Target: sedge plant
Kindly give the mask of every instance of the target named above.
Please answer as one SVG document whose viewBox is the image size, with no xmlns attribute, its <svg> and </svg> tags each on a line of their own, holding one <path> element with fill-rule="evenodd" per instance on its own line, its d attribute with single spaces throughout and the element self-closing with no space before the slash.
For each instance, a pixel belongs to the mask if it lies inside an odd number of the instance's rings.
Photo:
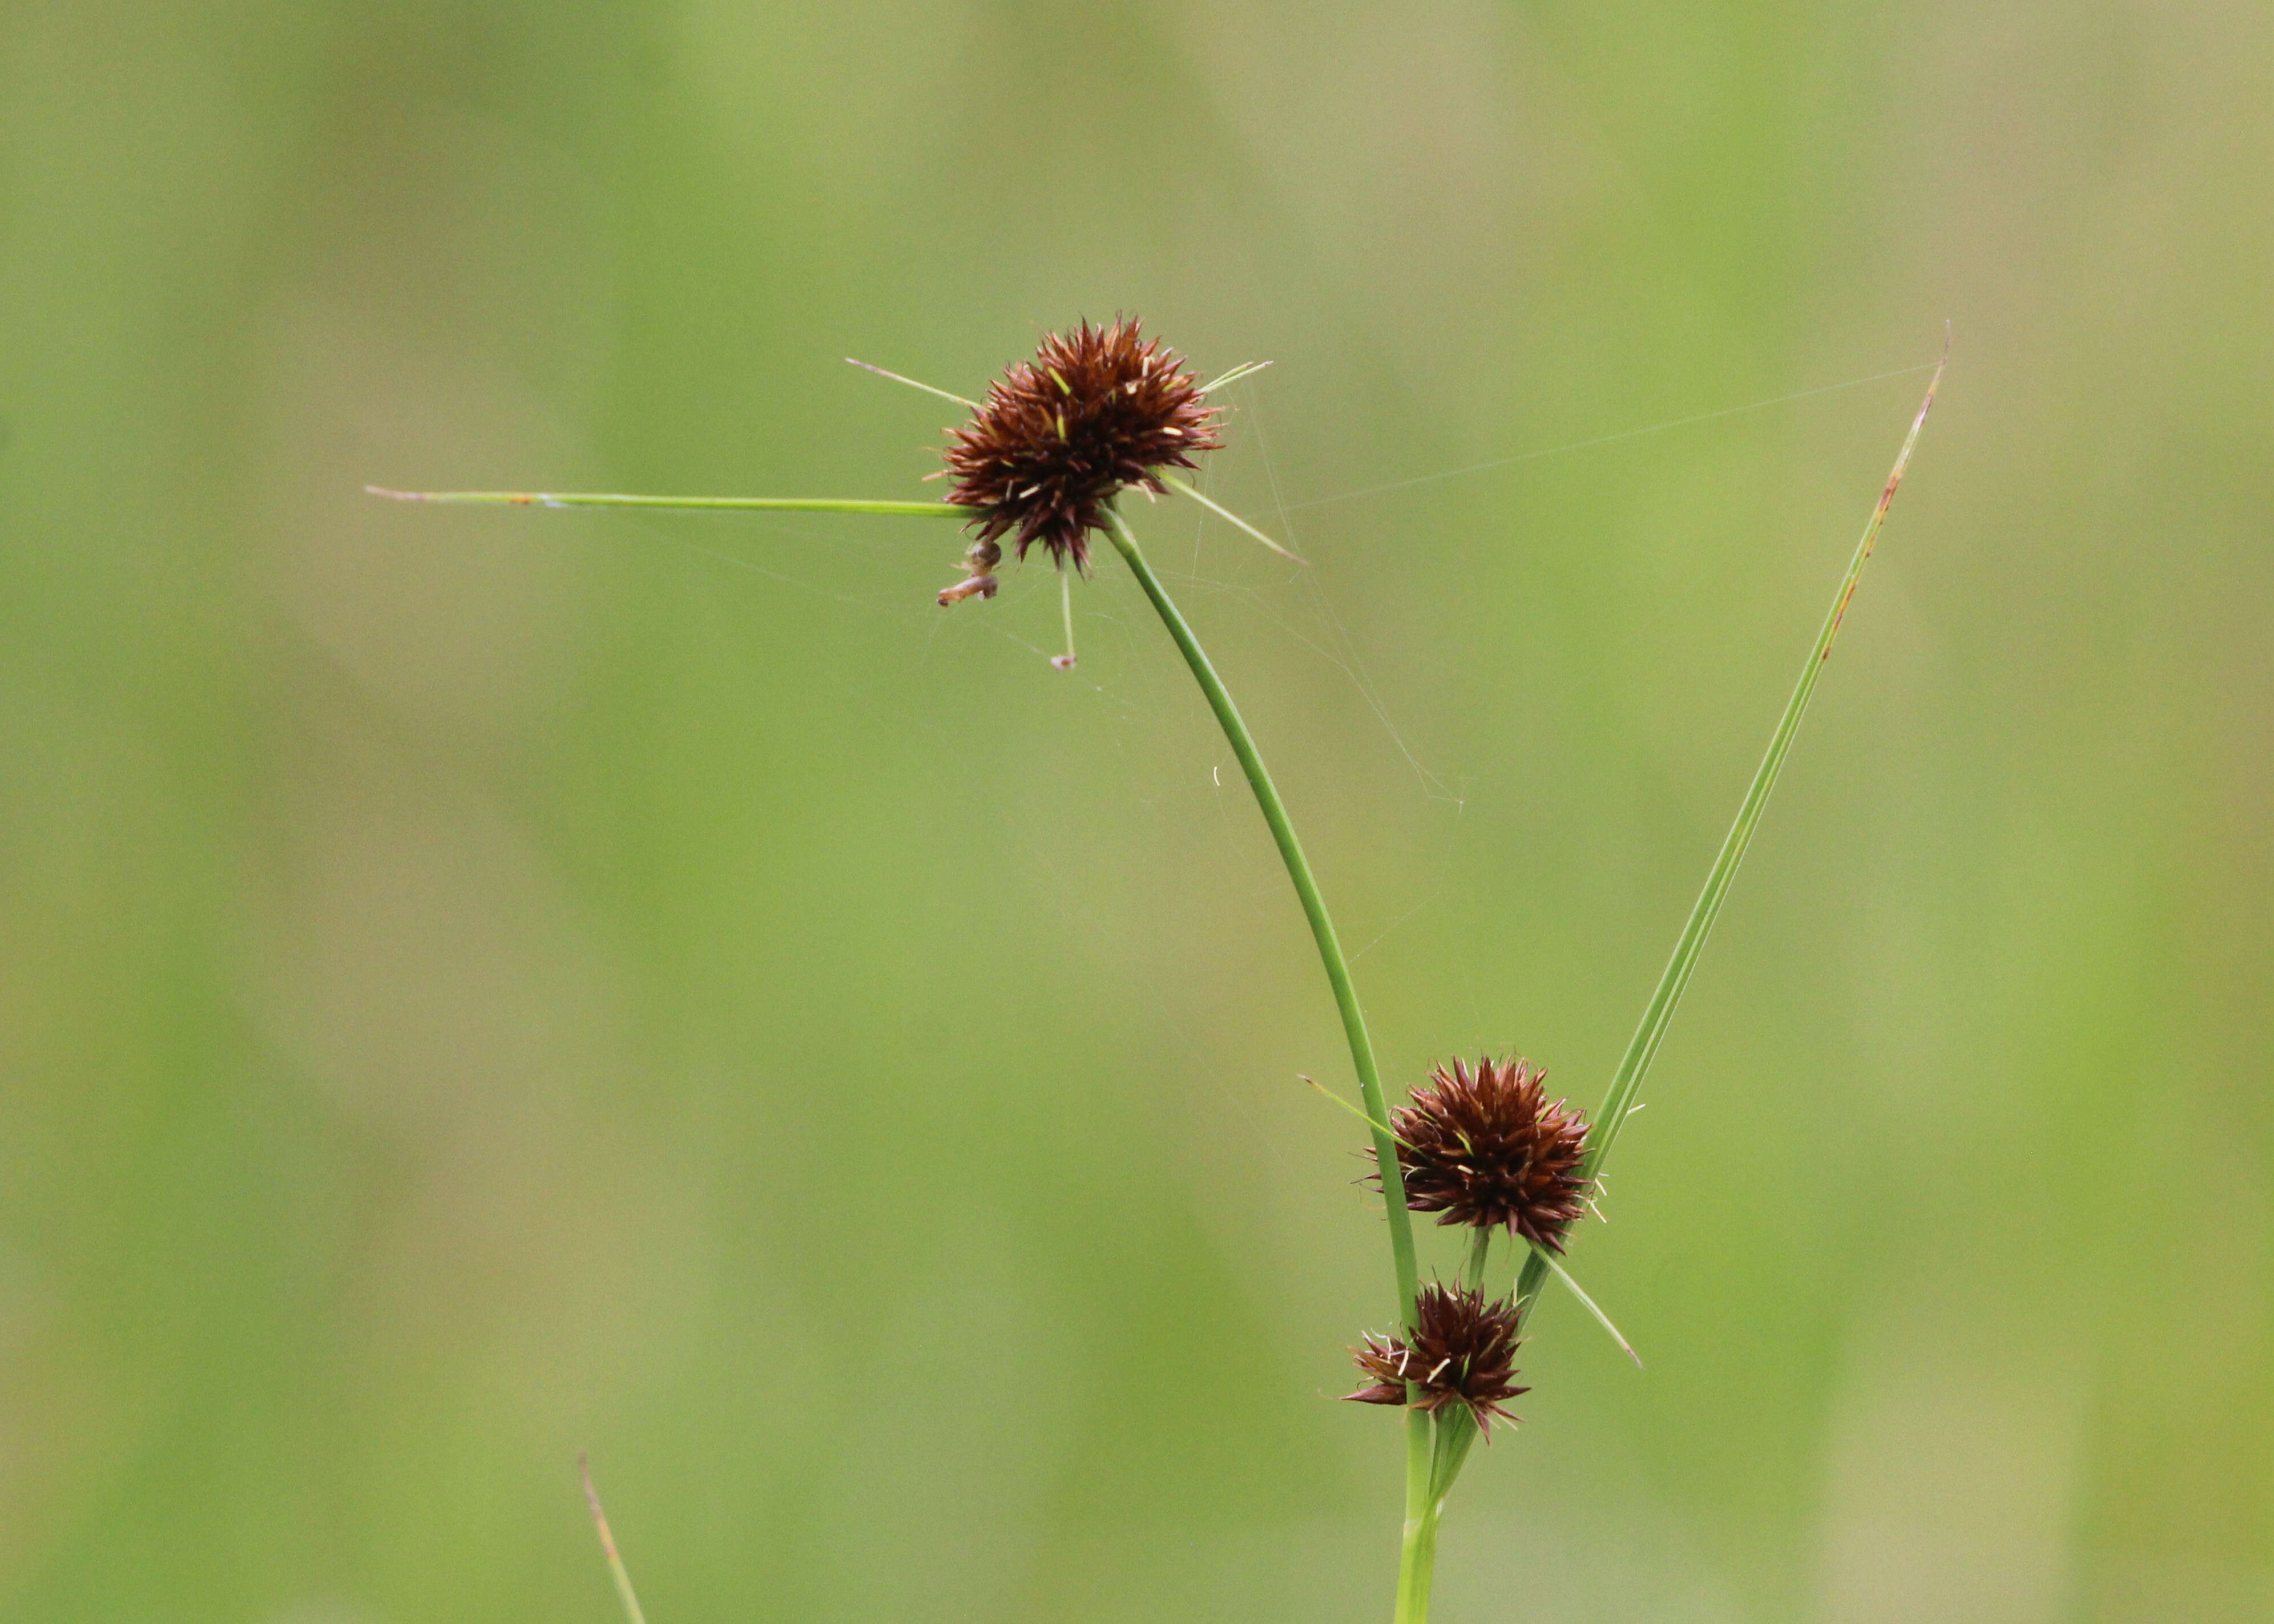
<svg viewBox="0 0 2274 1624">
<path fill-rule="evenodd" d="M 1694 970 L 1791 747 L 1931 404 L 1944 369 L 1939 362 L 1737 812 L 1593 1118 L 1546 1097 L 1540 1071 L 1519 1056 L 1453 1059 L 1391 1109 L 1345 951 L 1289 812 L 1234 698 L 1143 550 L 1121 503 L 1129 493 L 1192 500 L 1285 558 L 1293 553 L 1178 476 L 1222 444 L 1222 411 L 1210 397 L 1260 363 L 1201 383 L 1179 356 L 1126 319 L 1046 335 L 1034 359 L 1013 364 L 978 402 L 856 361 L 852 364 L 959 404 L 971 415 L 949 431 L 940 477 L 954 482 L 938 501 L 371 490 L 403 500 L 546 507 L 862 514 L 960 521 L 976 531 L 940 605 L 994 598 L 1006 539 L 1022 562 L 1038 545 L 1059 574 L 1068 646 L 1050 662 L 1063 671 L 1074 664 L 1071 592 L 1102 537 L 1135 579 L 1199 688 L 1238 761 L 1293 887 L 1342 1022 L 1359 1100 L 1337 1101 L 1364 1121 L 1386 1222 L 1394 1327 L 1353 1350 L 1362 1384 L 1349 1398 L 1403 1412 L 1404 1506 L 1393 1624 L 1427 1624 L 1442 1509 L 1477 1441 L 1514 1420 L 1504 1403 L 1520 1394 L 1512 1357 L 1542 1289 L 1552 1274 L 1631 1357 L 1633 1349 L 1562 1261 Z M 1414 1214 L 1468 1231 L 1465 1264 L 1451 1282 L 1419 1277 Z M 629 1624 L 642 1624 L 637 1603 L 586 1475 L 592 1509 Z M 1486 1289 L 1487 1268 L 1496 1244 L 1521 1257 L 1506 1296 Z"/>
</svg>

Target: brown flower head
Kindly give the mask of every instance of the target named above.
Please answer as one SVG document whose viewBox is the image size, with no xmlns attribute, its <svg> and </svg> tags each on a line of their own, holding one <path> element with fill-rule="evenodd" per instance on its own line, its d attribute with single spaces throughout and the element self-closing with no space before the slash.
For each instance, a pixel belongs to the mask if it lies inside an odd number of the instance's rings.
<svg viewBox="0 0 2274 1624">
<path fill-rule="evenodd" d="M 979 538 L 987 542 L 1013 532 L 1020 558 L 1038 540 L 1060 567 L 1087 568 L 1087 533 L 1105 525 L 1105 502 L 1124 487 L 1164 491 L 1154 470 L 1167 466 L 1194 469 L 1193 454 L 1220 447 L 1216 414 L 1181 358 L 1157 340 L 1142 341 L 1137 319 L 1046 335 L 1035 360 L 1017 363 L 990 387 L 987 399 L 942 452 L 955 484 L 945 500 L 978 508 Z"/>
<path fill-rule="evenodd" d="M 1391 1113 L 1408 1206 L 1415 1212 L 1441 1212 L 1440 1224 L 1505 1229 L 1554 1252 L 1562 1252 L 1565 1231 L 1583 1213 L 1589 1190 L 1579 1172 L 1588 1124 L 1562 1101 L 1547 1103 L 1542 1087 L 1544 1072 L 1517 1058 L 1502 1064 L 1481 1056 L 1472 1071 L 1459 1058 L 1434 1071 L 1430 1086 L 1412 1092 L 1412 1104 Z"/>
<path fill-rule="evenodd" d="M 1346 1396 L 1352 1401 L 1388 1405 L 1404 1405 L 1409 1380 L 1419 1387 L 1418 1404 L 1434 1414 L 1454 1405 L 1466 1408 L 1488 1440 L 1492 1417 L 1517 1421 L 1500 1402 L 1530 1390 L 1513 1384 L 1512 1356 L 1517 1342 L 1518 1312 L 1510 1301 L 1487 1301 L 1481 1292 L 1432 1283 L 1421 1289 L 1417 1304 L 1417 1329 L 1381 1338 L 1368 1335 L 1362 1348 L 1352 1350 L 1357 1366 L 1371 1384 Z"/>
</svg>

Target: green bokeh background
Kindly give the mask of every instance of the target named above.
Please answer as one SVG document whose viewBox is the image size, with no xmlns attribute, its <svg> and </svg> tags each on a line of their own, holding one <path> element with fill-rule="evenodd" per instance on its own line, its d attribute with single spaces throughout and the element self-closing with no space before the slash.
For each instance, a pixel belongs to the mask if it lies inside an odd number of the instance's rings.
<svg viewBox="0 0 2274 1624">
<path fill-rule="evenodd" d="M 1392 1079 L 1480 1045 L 1520 1047 L 1592 1105 L 1657 973 L 1917 399 L 1919 372 L 1345 500 L 1324 500 L 1921 365 L 1955 323 L 1953 370 L 1827 681 L 1573 1265 L 1644 1351 L 1639 1373 L 1565 1300 L 1539 1317 L 1521 1430 L 1479 1455 L 1447 1524 L 1439 1615 L 1467 1620 L 2247 1620 L 2274 1615 L 2268 752 L 2274 15 L 2255 3 L 1689 5 L 429 0 L 8 0 L 0 42 L 0 1604 L 7 1619 L 418 1624 L 616 1616 L 574 1482 L 587 1446 L 655 1623 L 1382 1619 L 1400 1489 L 1392 1418 L 1330 1401 L 1391 1294 L 1350 1123 L 1293 1079 L 1350 1085 L 1334 1013 L 1282 873 L 1197 695 L 1117 563 L 1080 589 L 1080 669 L 1055 674 L 1056 590 L 1030 567 L 993 603 L 934 608 L 960 543 L 929 524 L 410 509 L 358 495 L 373 482 L 911 497 L 945 409 L 841 365 L 853 354 L 968 394 L 1052 325 L 1128 308 L 1212 371 L 1258 357 L 1209 488 L 1299 543 L 1307 573 L 1166 505 L 1139 523 L 1256 725 L 1341 916 Z"/>
</svg>

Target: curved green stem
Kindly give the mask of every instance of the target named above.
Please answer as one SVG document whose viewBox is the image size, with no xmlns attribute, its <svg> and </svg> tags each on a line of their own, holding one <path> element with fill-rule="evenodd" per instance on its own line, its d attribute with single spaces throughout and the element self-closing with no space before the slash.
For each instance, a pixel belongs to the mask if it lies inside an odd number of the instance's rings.
<svg viewBox="0 0 2274 1624">
<path fill-rule="evenodd" d="M 1414 1240 L 1396 1143 L 1386 1128 L 1389 1118 L 1373 1047 L 1338 936 L 1285 808 L 1240 713 L 1193 633 L 1151 568 L 1122 515 L 1108 508 L 1109 534 L 1186 660 L 1241 765 L 1299 897 L 1342 1019 L 1382 1180 L 1401 1324 L 1415 1325 L 1418 1276 Z M 1429 1415 L 1409 1403 L 1406 1411 L 1406 1489 L 1396 1624 L 1424 1624 L 1434 1551 L 1435 1507 L 1430 1492 L 1434 1461 Z"/>
<path fill-rule="evenodd" d="M 1402 1324 L 1412 1325 L 1418 1282 L 1415 1247 L 1397 1146 L 1385 1127 L 1389 1119 L 1371 1041 L 1338 936 L 1282 800 L 1240 713 L 1192 630 L 1143 554 L 1122 515 L 1109 508 L 1110 536 L 1182 652 L 1243 770 L 1302 905 L 1343 1022 L 1382 1177 Z"/>
</svg>

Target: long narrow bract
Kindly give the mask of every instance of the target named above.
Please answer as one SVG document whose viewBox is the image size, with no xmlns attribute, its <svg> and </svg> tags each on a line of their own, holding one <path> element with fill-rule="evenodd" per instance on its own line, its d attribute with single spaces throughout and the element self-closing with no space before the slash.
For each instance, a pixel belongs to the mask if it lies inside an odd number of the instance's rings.
<svg viewBox="0 0 2274 1624">
<path fill-rule="evenodd" d="M 1758 770 L 1616 1071 L 1605 1103 L 1597 1116 L 1583 1171 L 1590 1179 L 1598 1177 L 1673 1017 L 1785 761 L 1935 397 L 1947 355 L 1947 339 L 1944 363 L 1938 364 L 1923 401 Z M 1517 1289 L 1519 1297 L 1534 1298 L 1547 1272 L 1546 1259 L 1536 1252 L 1525 1261 Z"/>
<path fill-rule="evenodd" d="M 549 492 L 492 491 L 407 492 L 371 485 L 365 487 L 368 493 L 395 500 L 448 504 L 515 505 L 556 508 L 599 508 L 725 511 L 825 512 L 947 518 L 969 521 L 971 509 L 936 501 L 902 501 L 840 499 L 644 495 L 586 492 Z"/>
</svg>

